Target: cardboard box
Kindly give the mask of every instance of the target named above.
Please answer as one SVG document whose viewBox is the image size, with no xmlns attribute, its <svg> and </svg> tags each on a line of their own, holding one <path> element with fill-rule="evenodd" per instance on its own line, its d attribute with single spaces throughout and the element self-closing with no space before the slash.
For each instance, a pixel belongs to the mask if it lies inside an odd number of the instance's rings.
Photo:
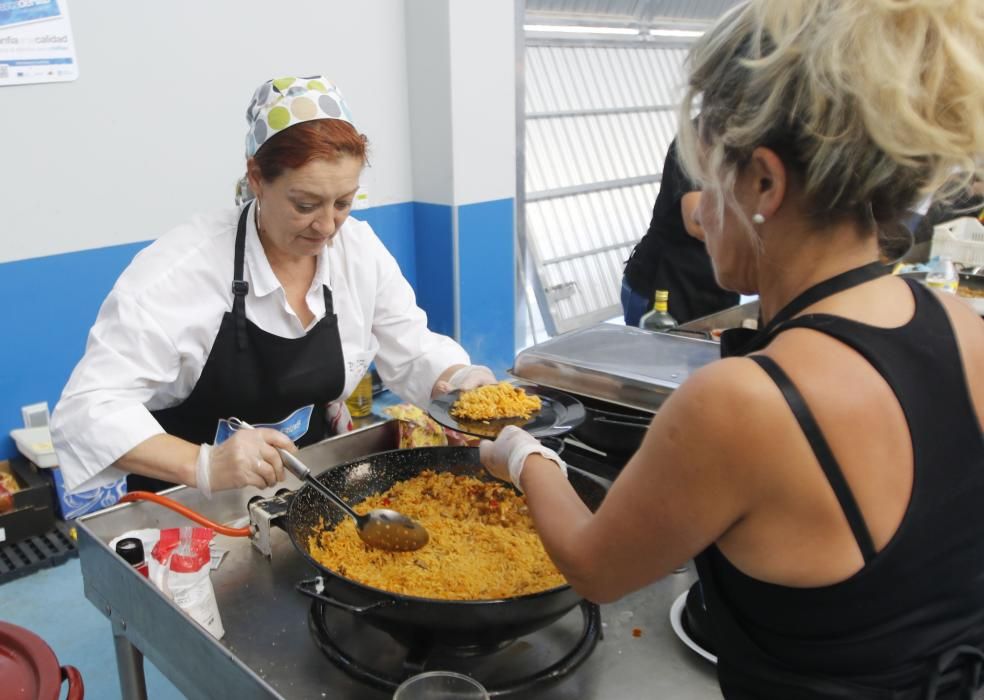
<svg viewBox="0 0 984 700">
<path fill-rule="evenodd" d="M 126 492 L 126 478 L 122 477 L 110 485 L 73 493 L 68 493 L 59 468 L 53 468 L 44 470 L 51 480 L 55 494 L 55 501 L 60 517 L 65 520 L 75 519 L 83 515 L 115 505 Z"/>
<path fill-rule="evenodd" d="M 0 514 L 0 543 L 14 543 L 46 532 L 55 526 L 55 512 L 53 506 L 53 492 L 49 483 L 42 475 L 37 467 L 22 457 L 0 463 L 0 470 L 12 474 L 21 488 L 13 494 L 13 510 Z"/>
</svg>

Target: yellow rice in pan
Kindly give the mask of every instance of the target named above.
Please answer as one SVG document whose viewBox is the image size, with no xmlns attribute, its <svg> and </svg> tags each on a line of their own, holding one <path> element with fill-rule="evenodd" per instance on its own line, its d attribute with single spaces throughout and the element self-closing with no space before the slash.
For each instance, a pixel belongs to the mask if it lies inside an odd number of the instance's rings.
<svg viewBox="0 0 984 700">
<path fill-rule="evenodd" d="M 451 408 L 451 414 L 456 417 L 474 420 L 487 420 L 513 417 L 530 418 L 534 412 L 539 411 L 541 407 L 541 397 L 527 394 L 522 388 L 517 387 L 505 380 L 496 384 L 484 386 L 462 392 Z"/>
<path fill-rule="evenodd" d="M 566 583 L 547 555 L 534 529 L 523 497 L 505 485 L 484 482 L 472 477 L 424 471 L 420 475 L 396 484 L 385 493 L 370 497 L 355 507 L 362 515 L 374 508 L 392 508 L 418 521 L 428 530 L 431 539 L 422 549 L 410 552 L 388 552 L 368 547 L 358 538 L 352 519 L 346 518 L 332 530 L 324 530 L 309 539 L 309 553 L 325 567 L 361 584 L 395 593 L 425 598 L 455 600 L 485 600 L 507 598 L 543 591 Z"/>
</svg>

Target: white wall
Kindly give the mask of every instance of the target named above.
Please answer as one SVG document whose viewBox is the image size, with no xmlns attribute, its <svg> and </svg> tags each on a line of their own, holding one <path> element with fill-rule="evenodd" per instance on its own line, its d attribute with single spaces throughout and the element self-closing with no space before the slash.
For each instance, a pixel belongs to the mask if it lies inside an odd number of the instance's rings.
<svg viewBox="0 0 984 700">
<path fill-rule="evenodd" d="M 513 198 L 516 191 L 515 84 L 515 5 L 510 0 L 409 0 L 407 13 L 409 102 L 413 155 L 414 200 L 454 206 Z"/>
<path fill-rule="evenodd" d="M 448 205 L 453 204 L 452 137 L 451 84 L 451 54 L 448 3 L 452 0 L 411 0 L 414 4 L 406 17 L 408 81 L 413 170 L 413 197 L 415 201 Z"/>
<path fill-rule="evenodd" d="M 516 83 L 514 3 L 510 0 L 495 0 L 491 2 L 465 2 L 450 0 L 451 74 L 451 96 L 454 119 L 453 141 L 454 201 L 459 205 L 516 197 L 515 87 Z"/>
<path fill-rule="evenodd" d="M 370 138 L 372 168 L 368 178 L 371 206 L 409 201 L 412 196 L 404 17 L 405 3 L 395 0 L 245 2 L 233 0 L 179 0 L 151 3 L 122 0 L 69 0 L 80 73 L 76 82 L 0 88 L 0 262 L 152 239 L 197 212 L 232 205 L 234 184 L 243 170 L 244 111 L 256 86 L 268 77 L 322 73 L 338 84 L 348 101 L 361 131 Z"/>
</svg>

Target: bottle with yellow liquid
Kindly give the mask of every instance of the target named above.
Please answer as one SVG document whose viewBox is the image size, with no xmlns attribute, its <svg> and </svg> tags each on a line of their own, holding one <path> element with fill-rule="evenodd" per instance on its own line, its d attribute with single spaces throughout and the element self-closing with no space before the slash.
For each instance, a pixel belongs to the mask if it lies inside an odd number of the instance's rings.
<svg viewBox="0 0 984 700">
<path fill-rule="evenodd" d="M 371 371 L 367 371 L 356 386 L 352 393 L 345 401 L 350 413 L 353 418 L 364 417 L 370 415 L 372 408 L 372 382 Z"/>
<path fill-rule="evenodd" d="M 652 310 L 643 315 L 640 320 L 640 328 L 652 331 L 664 331 L 673 328 L 678 325 L 676 320 L 668 313 L 668 296 L 669 292 L 666 290 L 656 290 L 655 295 L 654 304 Z"/>
<path fill-rule="evenodd" d="M 926 286 L 950 294 L 957 294 L 959 282 L 959 275 L 952 259 L 946 256 L 932 258 L 928 265 L 928 271 L 925 282 Z"/>
</svg>

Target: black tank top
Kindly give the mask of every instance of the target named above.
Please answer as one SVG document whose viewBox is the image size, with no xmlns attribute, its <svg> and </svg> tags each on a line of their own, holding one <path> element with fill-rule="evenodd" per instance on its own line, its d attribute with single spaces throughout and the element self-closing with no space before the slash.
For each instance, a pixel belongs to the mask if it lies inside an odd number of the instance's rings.
<svg viewBox="0 0 984 700">
<path fill-rule="evenodd" d="M 805 432 L 847 517 L 866 563 L 862 569 L 845 581 L 819 588 L 792 588 L 760 581 L 741 572 L 713 545 L 697 559 L 719 658 L 719 676 L 725 697 L 786 698 L 894 698 L 927 697 L 927 683 L 941 683 L 939 697 L 948 696 L 947 689 L 979 685 L 962 677 L 966 667 L 980 672 L 984 646 L 984 440 L 967 385 L 955 336 L 941 302 L 917 282 L 908 281 L 915 300 L 915 314 L 906 325 L 888 330 L 825 314 L 811 314 L 783 322 L 780 329 L 809 328 L 836 338 L 862 355 L 888 383 L 904 411 L 912 442 L 914 470 L 911 500 L 897 532 L 880 552 L 875 553 L 867 527 L 836 462 L 800 393 L 771 357 L 751 356 L 776 381 Z M 961 670 L 934 674 L 936 664 Z"/>
</svg>

